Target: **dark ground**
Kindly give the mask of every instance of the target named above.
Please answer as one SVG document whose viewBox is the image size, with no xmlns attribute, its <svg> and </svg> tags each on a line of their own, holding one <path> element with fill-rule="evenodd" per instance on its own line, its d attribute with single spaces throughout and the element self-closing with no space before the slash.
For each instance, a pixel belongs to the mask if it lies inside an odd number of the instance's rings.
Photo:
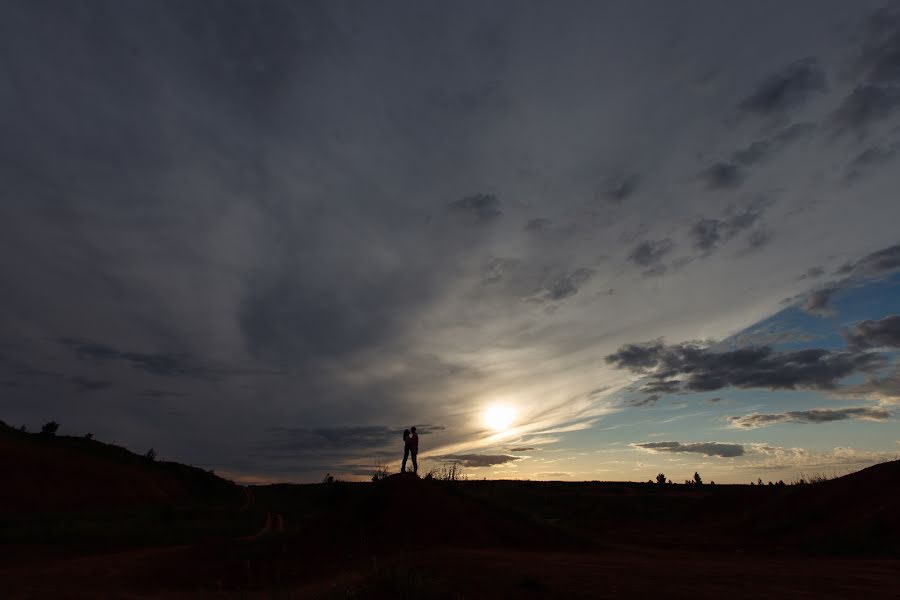
<svg viewBox="0 0 900 600">
<path fill-rule="evenodd" d="M 615 483 L 557 483 L 498 481 L 429 481 L 398 475 L 379 482 L 239 487 L 196 468 L 153 462 L 117 447 L 83 439 L 30 435 L 3 429 L 0 440 L 0 598 L 291 598 L 314 597 L 337 598 L 637 598 L 653 596 L 704 598 L 900 598 L 900 462 L 885 463 L 839 479 L 805 486 L 698 486 Z"/>
</svg>

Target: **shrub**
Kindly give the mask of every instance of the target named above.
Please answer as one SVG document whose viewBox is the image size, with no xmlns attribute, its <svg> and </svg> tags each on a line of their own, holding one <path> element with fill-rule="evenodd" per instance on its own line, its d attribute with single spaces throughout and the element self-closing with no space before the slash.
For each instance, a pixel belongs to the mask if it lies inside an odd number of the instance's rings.
<svg viewBox="0 0 900 600">
<path fill-rule="evenodd" d="M 145 456 L 148 460 L 153 461 L 156 459 L 157 454 L 153 448 L 150 448 L 145 455 Z"/>
<path fill-rule="evenodd" d="M 377 482 L 382 481 L 388 478 L 389 474 L 388 467 L 383 463 L 376 466 L 374 472 L 372 476 L 372 482 Z"/>
<path fill-rule="evenodd" d="M 667 480 L 666 481 L 666 477 L 664 473 L 659 473 L 656 478 L 656 481 L 658 485 L 665 485 Z"/>
<path fill-rule="evenodd" d="M 696 473 L 695 471 L 693 479 L 694 484 L 698 485 L 702 485 L 702 480 L 700 475 L 697 471 Z"/>
<path fill-rule="evenodd" d="M 51 436 L 55 435 L 59 428 L 59 424 L 55 421 L 51 421 L 44 424 L 41 429 L 41 434 Z"/>
<path fill-rule="evenodd" d="M 335 478 L 329 473 L 327 473 L 322 482 L 324 484 L 332 484 L 335 482 Z"/>
<path fill-rule="evenodd" d="M 92 440 L 93 438 L 93 433 L 89 433 L 91 432 L 84 434 L 84 438 L 88 440 Z"/>
</svg>

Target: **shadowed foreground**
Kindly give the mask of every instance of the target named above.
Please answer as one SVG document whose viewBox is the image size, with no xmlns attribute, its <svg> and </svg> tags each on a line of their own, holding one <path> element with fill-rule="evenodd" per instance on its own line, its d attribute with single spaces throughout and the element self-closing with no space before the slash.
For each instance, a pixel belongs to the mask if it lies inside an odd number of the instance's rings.
<svg viewBox="0 0 900 600">
<path fill-rule="evenodd" d="M 16 482 L 0 491 L 1 573 L 5 598 L 44 597 L 213 597 L 228 598 L 373 597 L 469 598 L 490 597 L 695 597 L 889 598 L 900 588 L 900 523 L 894 502 L 900 487 L 900 462 L 885 463 L 833 481 L 803 486 L 663 486 L 622 483 L 554 483 L 502 481 L 428 481 L 398 474 L 380 482 L 239 487 L 197 469 L 152 461 L 95 441 L 31 435 L 5 430 L 0 435 L 3 480 Z"/>
</svg>

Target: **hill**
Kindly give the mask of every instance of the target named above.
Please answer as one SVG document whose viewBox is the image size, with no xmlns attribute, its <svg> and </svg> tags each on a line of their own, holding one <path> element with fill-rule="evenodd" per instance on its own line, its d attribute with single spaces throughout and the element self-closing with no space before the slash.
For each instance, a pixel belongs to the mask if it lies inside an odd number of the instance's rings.
<svg viewBox="0 0 900 600">
<path fill-rule="evenodd" d="M 102 510 L 127 507 L 205 505 L 212 503 L 232 503 L 242 499 L 242 491 L 238 486 L 201 469 L 172 462 L 156 462 L 118 446 L 87 438 L 26 433 L 0 425 L 0 478 L 4 482 L 0 489 L 0 512 L 27 512 Z"/>
</svg>

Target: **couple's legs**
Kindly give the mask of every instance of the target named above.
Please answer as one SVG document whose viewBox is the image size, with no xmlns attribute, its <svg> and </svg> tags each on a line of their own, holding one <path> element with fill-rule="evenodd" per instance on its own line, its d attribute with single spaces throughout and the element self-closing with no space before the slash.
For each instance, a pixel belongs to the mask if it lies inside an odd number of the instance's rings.
<svg viewBox="0 0 900 600">
<path fill-rule="evenodd" d="M 411 455 L 413 467 L 413 472 L 417 474 L 418 467 L 417 462 L 417 449 L 412 449 L 411 451 Z"/>
<path fill-rule="evenodd" d="M 404 473 L 406 469 L 406 464 L 410 453 L 410 449 L 408 447 L 404 447 L 404 454 L 401 469 L 401 473 Z M 416 464 L 415 455 L 413 455 L 413 461 L 414 467 Z"/>
</svg>

